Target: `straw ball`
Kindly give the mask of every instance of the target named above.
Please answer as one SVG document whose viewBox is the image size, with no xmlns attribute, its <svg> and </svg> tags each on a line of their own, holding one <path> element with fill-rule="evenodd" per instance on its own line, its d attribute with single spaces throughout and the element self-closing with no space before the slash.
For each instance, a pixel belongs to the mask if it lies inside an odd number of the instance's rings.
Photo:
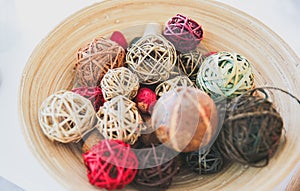
<svg viewBox="0 0 300 191">
<path fill-rule="evenodd" d="M 175 77 L 164 82 L 163 82 L 156 87 L 155 92 L 157 95 L 158 96 L 160 97 L 167 92 L 176 89 L 178 87 L 195 87 L 195 84 L 186 76 L 177 76 Z"/>
<path fill-rule="evenodd" d="M 196 82 L 199 88 L 206 92 L 216 101 L 226 98 L 230 98 L 235 97 L 244 93 L 254 87 L 254 77 L 251 66 L 250 62 L 243 56 L 239 54 L 235 53 L 225 52 L 226 51 L 211 55 L 205 59 L 200 68 L 197 77 Z"/>
<path fill-rule="evenodd" d="M 169 147 L 179 152 L 191 152 L 200 149 L 204 150 L 211 145 L 217 135 L 218 130 L 217 128 L 218 120 L 217 109 L 212 99 L 204 92 L 198 89 L 190 87 L 179 87 L 166 93 L 157 101 L 152 114 L 152 125 L 156 130 L 156 134 L 160 141 Z"/>
<path fill-rule="evenodd" d="M 101 107 L 97 113 L 98 120 L 97 127 L 99 131 L 106 139 L 110 139 L 121 140 L 125 142 L 130 144 L 134 144 L 137 140 L 140 135 L 142 129 L 144 129 L 142 119 L 134 102 L 125 97 L 120 95 L 104 103 L 103 107 Z"/>
<path fill-rule="evenodd" d="M 41 105 L 39 111 L 39 118 L 38 116 L 40 126 L 43 132 L 50 140 L 64 143 L 77 142 L 87 133 L 94 128 L 95 116 L 95 111 L 90 101 L 78 94 L 70 91 L 61 90 L 47 97 Z"/>
<path fill-rule="evenodd" d="M 90 43 L 83 47 L 78 50 L 77 55 L 77 63 L 75 67 L 76 72 L 75 85 L 76 87 L 85 86 L 92 87 L 100 85 L 100 82 L 106 72 L 110 69 L 120 67 L 124 65 L 125 50 L 119 45 L 115 42 L 108 39 L 102 38 L 96 38 Z"/>
<path fill-rule="evenodd" d="M 159 82 L 164 81 L 168 79 L 175 64 L 177 58 L 175 49 L 173 45 L 167 40 L 163 36 L 157 35 L 148 35 L 142 37 L 136 42 L 132 44 L 128 51 L 126 55 L 126 62 L 131 70 L 139 77 L 140 83 L 147 84 L 153 84 Z"/>
<path fill-rule="evenodd" d="M 283 129 L 283 120 L 271 102 L 266 97 L 254 96 L 253 93 L 239 96 L 232 100 L 226 107 L 227 112 L 224 121 L 223 126 L 217 139 L 216 144 L 218 148 L 226 158 L 246 165 L 257 167 L 262 167 L 267 165 L 270 159 L 276 151 L 280 143 Z"/>
<path fill-rule="evenodd" d="M 83 157 L 84 163 L 87 168 L 87 174 L 89 181 L 91 184 L 101 188 L 105 188 L 109 190 L 122 189 L 128 184 L 132 182 L 137 172 L 138 165 L 138 161 L 135 153 L 131 150 L 130 145 L 123 142 L 119 140 L 102 140 L 95 145 L 87 152 L 82 155 Z"/>
<path fill-rule="evenodd" d="M 105 100 L 110 100 L 115 97 L 119 95 L 122 95 L 130 99 L 133 99 L 137 94 L 139 87 L 139 81 L 138 77 L 127 68 L 123 67 L 113 69 L 109 69 L 107 73 L 104 76 L 101 82 L 101 86 Z"/>
<path fill-rule="evenodd" d="M 203 38 L 203 32 L 204 32 L 201 25 L 200 25 L 195 21 L 188 17 L 180 14 L 177 14 L 177 15 L 173 17 L 166 23 L 165 28 L 163 34 L 169 41 L 173 43 L 177 50 L 184 53 L 190 51 L 190 50 L 194 50 Z"/>
<path fill-rule="evenodd" d="M 104 103 L 105 102 L 101 88 L 97 87 L 81 87 L 72 89 L 72 92 L 76 93 L 90 100 L 92 104 L 93 105 L 96 112 L 99 110 L 99 109 Z"/>
</svg>

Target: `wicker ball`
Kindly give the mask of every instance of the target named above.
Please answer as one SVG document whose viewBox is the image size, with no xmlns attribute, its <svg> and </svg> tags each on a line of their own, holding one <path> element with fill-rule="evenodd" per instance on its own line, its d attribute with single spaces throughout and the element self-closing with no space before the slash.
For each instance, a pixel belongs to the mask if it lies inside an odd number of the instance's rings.
<svg viewBox="0 0 300 191">
<path fill-rule="evenodd" d="M 173 45 L 167 40 L 163 36 L 157 35 L 148 35 L 143 37 L 133 44 L 131 46 L 128 50 L 126 57 L 126 62 L 131 70 L 136 73 L 141 83 L 146 84 L 152 84 L 167 80 L 171 73 L 175 64 L 177 58 L 175 49 Z"/>
<path fill-rule="evenodd" d="M 98 129 L 94 128 L 93 130 L 88 133 L 84 136 L 83 135 L 82 142 L 82 152 L 85 153 L 88 151 L 95 145 L 100 141 L 104 139 L 102 135 L 99 133 Z"/>
<path fill-rule="evenodd" d="M 90 100 L 92 104 L 93 105 L 96 112 L 99 110 L 99 109 L 104 103 L 105 102 L 101 88 L 97 87 L 78 87 L 80 88 L 76 88 L 72 89 L 72 92 L 74 92 Z"/>
<path fill-rule="evenodd" d="M 136 155 L 131 149 L 129 145 L 119 140 L 102 140 L 95 145 L 87 152 L 83 154 L 84 163 L 87 168 L 87 175 L 90 183 L 101 188 L 105 188 L 109 190 L 121 189 L 133 181 L 137 172 L 138 165 L 138 161 Z"/>
<path fill-rule="evenodd" d="M 90 101 L 80 95 L 69 91 L 61 90 L 47 97 L 41 105 L 39 111 L 39 123 L 41 128 L 43 132 L 50 140 L 65 143 L 74 142 L 78 142 L 83 136 L 94 128 L 95 116 L 95 111 Z"/>
<path fill-rule="evenodd" d="M 98 39 L 94 39 L 92 42 L 78 50 L 77 55 L 77 63 L 75 68 L 76 70 L 75 86 L 77 87 L 86 86 L 90 87 L 99 86 L 101 80 L 106 72 L 110 69 L 120 67 L 124 65 L 125 50 L 119 45 L 117 43 L 107 39 L 101 38 Z"/>
<path fill-rule="evenodd" d="M 218 130 L 217 128 L 218 120 L 217 109 L 212 99 L 204 92 L 198 89 L 190 87 L 180 87 L 166 93 L 157 101 L 152 114 L 152 125 L 156 130 L 157 136 L 161 142 L 179 152 L 189 152 L 201 149 L 205 149 L 211 145 L 217 135 Z"/>
<path fill-rule="evenodd" d="M 187 154 L 186 157 L 186 161 L 189 167 L 195 172 L 199 174 L 210 174 L 220 172 L 223 168 L 224 164 L 224 160 L 221 154 L 215 146 L 212 146 L 210 149 L 204 152 L 195 151 Z"/>
<path fill-rule="evenodd" d="M 158 85 L 155 90 L 155 93 L 160 97 L 167 92 L 171 90 L 173 90 L 178 87 L 195 87 L 194 83 L 186 76 L 177 76 L 177 77 L 170 79 Z"/>
<path fill-rule="evenodd" d="M 211 55 L 205 59 L 200 68 L 198 73 L 196 82 L 199 88 L 206 92 L 216 101 L 226 98 L 230 98 L 235 97 L 244 93 L 254 87 L 254 77 L 251 66 L 248 60 L 244 57 L 236 53 L 224 52 L 219 52 L 219 53 Z"/>
<path fill-rule="evenodd" d="M 122 95 L 130 99 L 133 99 L 136 95 L 138 91 L 139 87 L 139 78 L 128 69 L 124 67 L 119 67 L 121 68 L 110 69 L 104 76 L 101 82 L 101 86 L 105 100 L 110 100 L 115 97 L 119 95 Z"/>
<path fill-rule="evenodd" d="M 178 173 L 179 169 L 178 163 L 176 158 L 169 158 L 168 154 L 173 151 L 163 146 L 155 147 L 153 144 L 152 147 L 146 149 L 138 150 L 136 152 L 139 162 L 139 169 L 134 180 L 137 185 L 143 186 L 143 190 L 150 190 L 154 189 L 165 190 L 171 185 L 173 177 Z"/>
<path fill-rule="evenodd" d="M 216 143 L 218 148 L 226 158 L 227 158 L 240 163 L 256 167 L 261 167 L 267 165 L 269 160 L 276 151 L 280 143 L 280 138 L 282 134 L 283 126 L 283 121 L 280 115 L 276 110 L 273 104 L 265 98 L 260 97 L 250 94 L 246 94 L 233 99 L 226 107 L 227 110 L 224 122 Z"/>
<path fill-rule="evenodd" d="M 98 122 L 96 126 L 101 134 L 107 139 L 114 139 L 121 140 L 130 144 L 134 144 L 140 135 L 142 129 L 144 129 L 142 119 L 139 113 L 135 103 L 125 97 L 120 95 L 104 103 L 103 107 L 101 107 L 97 113 Z"/>
<path fill-rule="evenodd" d="M 203 30 L 201 26 L 195 21 L 187 17 L 180 14 L 177 14 L 177 15 L 171 18 L 167 23 L 164 30 L 163 34 L 169 41 L 173 43 L 177 50 L 184 53 L 195 49 L 202 39 L 203 37 Z"/>
<path fill-rule="evenodd" d="M 177 64 L 178 70 L 180 75 L 186 75 L 194 84 L 196 81 L 196 79 L 198 71 L 201 65 L 205 58 L 205 57 L 198 48 L 197 50 L 191 51 L 183 54 L 179 54 Z"/>
</svg>

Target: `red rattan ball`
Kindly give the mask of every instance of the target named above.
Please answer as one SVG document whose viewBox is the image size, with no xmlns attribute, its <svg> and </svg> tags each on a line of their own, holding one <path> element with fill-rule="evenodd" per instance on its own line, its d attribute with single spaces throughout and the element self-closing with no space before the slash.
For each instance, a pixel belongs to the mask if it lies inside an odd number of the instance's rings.
<svg viewBox="0 0 300 191">
<path fill-rule="evenodd" d="M 97 144 L 92 147 L 89 151 L 83 154 L 83 159 L 85 164 L 87 168 L 87 175 L 90 183 L 93 185 L 110 190 L 116 189 L 120 189 L 124 187 L 128 184 L 132 182 L 137 172 L 138 165 L 138 161 L 135 153 L 131 150 L 130 145 L 123 142 L 119 140 L 102 140 Z"/>
<path fill-rule="evenodd" d="M 201 25 L 200 25 L 195 21 L 187 17 L 180 14 L 177 14 L 177 15 L 171 18 L 167 23 L 164 30 L 163 34 L 169 41 L 173 43 L 176 49 L 180 52 L 185 53 L 187 52 L 195 49 L 203 38 L 203 30 Z"/>
<path fill-rule="evenodd" d="M 151 113 L 151 111 L 157 100 L 156 93 L 149 88 L 143 87 L 145 88 L 140 88 L 137 94 L 136 98 L 136 102 L 138 107 L 141 112 L 146 113 Z"/>
<path fill-rule="evenodd" d="M 98 111 L 101 106 L 103 106 L 104 102 L 105 102 L 101 88 L 97 87 L 80 87 L 72 90 L 73 92 L 78 94 L 90 100 L 92 104 L 93 105 L 96 112 Z"/>
</svg>

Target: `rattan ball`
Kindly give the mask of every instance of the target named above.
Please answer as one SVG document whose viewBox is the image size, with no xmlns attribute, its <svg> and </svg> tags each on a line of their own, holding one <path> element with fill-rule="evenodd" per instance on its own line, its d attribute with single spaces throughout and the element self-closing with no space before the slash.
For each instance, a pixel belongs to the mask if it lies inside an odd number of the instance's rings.
<svg viewBox="0 0 300 191">
<path fill-rule="evenodd" d="M 242 95 L 233 99 L 226 107 L 227 112 L 224 121 L 223 126 L 217 139 L 216 144 L 218 148 L 226 158 L 246 165 L 257 167 L 267 166 L 269 160 L 275 153 L 281 141 L 281 137 L 283 129 L 283 121 L 280 115 L 276 110 L 273 104 L 265 97 L 254 96 L 253 93 Z"/>
<path fill-rule="evenodd" d="M 81 148 L 83 153 L 86 153 L 88 151 L 95 145 L 100 141 L 104 139 L 102 135 L 99 132 L 97 128 L 94 128 L 93 130 L 88 133 L 84 136 L 83 135 L 82 142 L 82 148 Z"/>
<path fill-rule="evenodd" d="M 167 23 L 164 30 L 163 34 L 169 41 L 173 43 L 177 50 L 184 53 L 190 51 L 190 50 L 194 50 L 203 38 L 203 30 L 201 25 L 200 25 L 195 21 L 191 19 L 186 16 L 179 14 L 177 14 L 177 15 L 171 18 Z"/>
<path fill-rule="evenodd" d="M 168 79 L 174 67 L 177 58 L 176 51 L 173 45 L 167 40 L 163 36 L 157 35 L 148 35 L 143 37 L 136 42 L 132 44 L 128 51 L 126 55 L 126 62 L 129 68 L 139 77 L 140 83 L 147 84 L 154 84 Z"/>
<path fill-rule="evenodd" d="M 211 145 L 217 135 L 218 129 L 217 127 L 218 121 L 217 109 L 212 99 L 204 92 L 198 89 L 190 87 L 179 87 L 166 93 L 160 98 L 158 100 L 153 110 L 152 117 L 152 125 L 156 130 L 156 134 L 159 140 L 167 146 L 179 152 L 191 152 L 200 149 L 204 150 Z"/>
<path fill-rule="evenodd" d="M 183 54 L 179 54 L 178 57 L 177 65 L 179 73 L 179 74 L 184 75 L 186 75 L 194 84 L 196 81 L 196 79 L 198 71 L 201 65 L 205 58 L 205 57 L 198 48 L 197 50 L 191 51 Z"/>
<path fill-rule="evenodd" d="M 143 190 L 150 190 L 154 189 L 165 190 L 171 185 L 173 177 L 178 173 L 179 169 L 177 158 L 169 158 L 169 153 L 173 151 L 163 146 L 156 147 L 153 145 L 146 149 L 142 149 L 135 151 L 139 161 L 139 168 L 134 181 L 138 185 L 143 186 Z"/>
<path fill-rule="evenodd" d="M 224 161 L 223 157 L 217 148 L 213 145 L 210 149 L 204 152 L 198 151 L 192 152 L 187 154 L 186 157 L 186 161 L 189 167 L 190 168 L 195 172 L 199 174 L 211 174 L 219 172 L 223 169 L 224 165 Z"/>
<path fill-rule="evenodd" d="M 164 82 L 163 82 L 156 87 L 155 91 L 156 95 L 160 97 L 167 92 L 171 90 L 173 90 L 177 88 L 178 87 L 195 87 L 194 83 L 186 76 L 180 76 L 182 75 L 178 76 L 177 76 Z"/>
<path fill-rule="evenodd" d="M 100 38 L 92 40 L 92 42 L 85 46 L 79 49 L 77 53 L 77 63 L 75 67 L 76 72 L 75 83 L 75 87 L 87 86 L 90 87 L 99 86 L 101 80 L 107 71 L 114 68 L 120 67 L 124 65 L 125 50 L 119 45 L 115 42 L 108 39 Z"/>
<path fill-rule="evenodd" d="M 101 86 L 105 100 L 110 100 L 115 97 L 119 95 L 122 95 L 130 99 L 133 99 L 137 94 L 139 87 L 139 81 L 138 77 L 127 68 L 123 67 L 113 69 L 109 69 L 107 73 L 106 73 L 101 81 Z"/>
<path fill-rule="evenodd" d="M 72 89 L 72 92 L 74 92 L 90 100 L 92 104 L 93 105 L 96 112 L 99 110 L 99 109 L 104 103 L 105 102 L 101 88 L 97 87 L 78 87 L 80 88 L 76 88 Z"/>
<path fill-rule="evenodd" d="M 205 59 L 200 68 L 197 77 L 196 82 L 199 88 L 206 92 L 216 101 L 226 98 L 232 98 L 242 94 L 254 87 L 254 77 L 251 66 L 250 62 L 243 56 L 239 54 L 235 53 L 225 52 L 226 51 L 211 55 Z"/>
<path fill-rule="evenodd" d="M 125 142 L 130 144 L 134 144 L 137 140 L 141 133 L 144 128 L 142 119 L 139 113 L 135 103 L 124 96 L 120 95 L 104 103 L 103 107 L 101 107 L 97 113 L 98 122 L 96 126 L 101 134 L 107 139 L 121 140 Z"/>
<path fill-rule="evenodd" d="M 82 155 L 83 157 L 84 163 L 87 168 L 87 174 L 89 181 L 91 184 L 101 188 L 105 188 L 109 190 L 121 189 L 133 181 L 137 172 L 138 165 L 138 161 L 135 153 L 131 150 L 130 145 L 123 142 L 119 140 L 102 140 L 95 145 L 87 152 Z"/>
<path fill-rule="evenodd" d="M 51 95 L 44 100 L 40 107 L 39 112 L 39 118 L 38 116 L 40 126 L 43 132 L 50 140 L 64 143 L 77 142 L 82 139 L 83 136 L 94 128 L 95 118 L 95 111 L 90 101 L 78 94 L 74 93 L 70 91 L 61 90 Z"/>
</svg>

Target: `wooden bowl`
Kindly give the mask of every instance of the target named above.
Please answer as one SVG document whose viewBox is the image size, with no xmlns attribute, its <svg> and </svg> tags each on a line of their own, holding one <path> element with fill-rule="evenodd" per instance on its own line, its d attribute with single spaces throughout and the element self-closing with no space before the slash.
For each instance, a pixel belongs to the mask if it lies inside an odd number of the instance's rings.
<svg viewBox="0 0 300 191">
<path fill-rule="evenodd" d="M 124 32 L 128 40 L 141 35 L 146 24 L 150 22 L 158 22 L 163 25 L 168 19 L 178 13 L 188 15 L 203 25 L 205 32 L 202 44 L 212 51 L 226 50 L 240 53 L 248 58 L 254 66 L 255 74 L 255 81 L 257 86 L 270 85 L 283 88 L 299 96 L 300 92 L 300 60 L 287 44 L 262 23 L 240 11 L 226 5 L 217 2 L 196 0 L 175 0 L 171 1 L 157 0 L 141 0 L 137 1 L 125 0 L 113 0 L 99 3 L 83 9 L 66 19 L 49 34 L 34 50 L 24 70 L 19 92 L 19 113 L 23 131 L 29 146 L 34 154 L 48 171 L 55 178 L 69 190 L 100 190 L 90 185 L 86 176 L 86 170 L 83 164 L 79 147 L 75 143 L 67 145 L 49 141 L 43 134 L 38 122 L 38 109 L 44 99 L 51 94 L 59 90 L 72 88 L 74 73 L 73 68 L 76 61 L 76 51 L 97 36 L 109 36 L 115 29 Z M 170 190 L 268 190 L 281 189 L 289 180 L 291 174 L 299 166 L 300 156 L 300 149 L 299 138 L 300 131 L 298 119 L 299 115 L 299 105 L 289 97 L 279 92 L 274 91 L 273 98 L 284 120 L 287 140 L 286 144 L 280 148 L 267 167 L 263 168 L 250 168 L 235 164 L 218 174 L 191 178 L 175 178 Z M 134 190 L 131 186 L 123 190 Z"/>
</svg>

